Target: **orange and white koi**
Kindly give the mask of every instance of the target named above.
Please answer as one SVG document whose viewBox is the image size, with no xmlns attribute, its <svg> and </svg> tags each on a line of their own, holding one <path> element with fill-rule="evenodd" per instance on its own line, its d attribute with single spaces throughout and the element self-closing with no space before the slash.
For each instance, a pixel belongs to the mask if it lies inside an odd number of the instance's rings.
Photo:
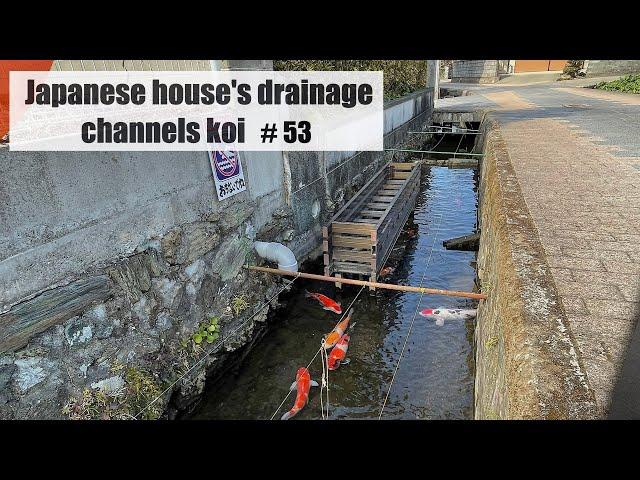
<svg viewBox="0 0 640 480">
<path fill-rule="evenodd" d="M 318 293 L 311 293 L 307 291 L 305 294 L 306 297 L 315 299 L 322 305 L 324 310 L 332 311 L 337 314 L 341 314 L 342 310 L 341 305 L 330 298 L 322 294 Z"/>
<path fill-rule="evenodd" d="M 436 320 L 436 324 L 440 326 L 444 325 L 445 320 L 463 320 L 475 318 L 477 313 L 477 309 L 450 309 L 439 308 L 435 309 L 425 309 L 419 312 L 422 317 L 433 318 Z"/>
<path fill-rule="evenodd" d="M 326 336 L 323 346 L 325 349 L 329 349 L 335 346 L 346 331 L 354 309 L 351 309 L 348 314 L 346 318 L 337 324 L 332 331 Z"/>
<path fill-rule="evenodd" d="M 291 418 L 301 411 L 306 405 L 308 403 L 310 387 L 312 386 L 316 387 L 320 385 L 311 379 L 310 374 L 307 368 L 303 367 L 298 369 L 296 376 L 296 381 L 290 386 L 290 392 L 297 388 L 297 396 L 293 407 L 281 417 L 281 420 L 287 420 Z"/>
<path fill-rule="evenodd" d="M 350 360 L 346 359 L 346 354 L 348 349 L 350 338 L 347 333 L 340 338 L 338 342 L 332 350 L 328 358 L 328 369 L 332 371 L 337 369 L 341 364 L 348 364 Z"/>
</svg>

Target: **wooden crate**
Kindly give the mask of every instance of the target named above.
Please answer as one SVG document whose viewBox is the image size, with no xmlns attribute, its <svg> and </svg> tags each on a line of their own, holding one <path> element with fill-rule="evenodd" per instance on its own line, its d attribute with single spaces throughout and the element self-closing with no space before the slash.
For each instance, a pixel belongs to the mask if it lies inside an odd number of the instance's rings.
<svg viewBox="0 0 640 480">
<path fill-rule="evenodd" d="M 370 281 L 376 281 L 377 275 L 387 260 L 406 220 L 414 207 L 419 190 L 420 174 L 420 165 L 415 163 L 396 163 L 390 162 L 363 186 L 333 217 L 327 226 L 323 227 L 323 243 L 325 274 L 340 277 L 345 274 L 368 276 Z"/>
</svg>

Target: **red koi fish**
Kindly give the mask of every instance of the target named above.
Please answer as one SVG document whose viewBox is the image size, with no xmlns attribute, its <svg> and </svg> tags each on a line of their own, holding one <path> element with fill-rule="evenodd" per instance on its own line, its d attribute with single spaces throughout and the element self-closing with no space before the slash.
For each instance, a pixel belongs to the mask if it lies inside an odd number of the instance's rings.
<svg viewBox="0 0 640 480">
<path fill-rule="evenodd" d="M 341 305 L 330 298 L 322 294 L 318 293 L 311 293 L 307 291 L 305 294 L 306 297 L 315 299 L 322 305 L 324 310 L 332 311 L 337 314 L 341 314 L 342 312 Z"/>
<path fill-rule="evenodd" d="M 346 359 L 346 354 L 348 349 L 350 338 L 348 334 L 344 334 L 340 339 L 331 352 L 328 358 L 328 367 L 330 371 L 336 370 L 341 364 L 348 364 L 350 360 Z"/>
<path fill-rule="evenodd" d="M 291 418 L 301 411 L 305 407 L 308 402 L 310 387 L 312 386 L 316 387 L 319 386 L 317 382 L 311 380 L 309 371 L 304 366 L 298 369 L 296 376 L 296 381 L 290 386 L 290 392 L 297 388 L 297 396 L 293 407 L 281 417 L 281 420 L 287 420 Z"/>
<path fill-rule="evenodd" d="M 346 331 L 354 309 L 351 309 L 348 314 L 347 317 L 336 325 L 330 334 L 326 337 L 323 345 L 325 349 L 329 349 L 335 346 Z"/>
<path fill-rule="evenodd" d="M 436 320 L 436 324 L 440 326 L 444 325 L 445 320 L 463 320 L 475 318 L 477 313 L 477 309 L 449 309 L 440 308 L 436 309 L 425 309 L 419 312 L 422 317 L 433 318 Z"/>
</svg>

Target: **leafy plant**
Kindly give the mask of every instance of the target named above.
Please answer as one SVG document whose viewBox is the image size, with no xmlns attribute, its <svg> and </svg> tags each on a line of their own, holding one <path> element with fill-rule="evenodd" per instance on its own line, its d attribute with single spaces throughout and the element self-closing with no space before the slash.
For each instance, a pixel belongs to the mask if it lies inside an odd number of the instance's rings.
<svg viewBox="0 0 640 480">
<path fill-rule="evenodd" d="M 192 338 L 193 342 L 197 345 L 199 345 L 205 342 L 210 344 L 219 338 L 220 332 L 219 317 L 215 316 L 211 318 L 210 317 L 209 321 L 200 323 L 199 328 L 193 335 Z"/>
<path fill-rule="evenodd" d="M 242 295 L 238 296 L 234 296 L 231 301 L 231 306 L 235 316 L 237 316 L 249 307 L 249 305 L 246 299 L 246 295 Z"/>
<path fill-rule="evenodd" d="M 617 91 L 629 93 L 640 94 L 640 73 L 635 75 L 628 75 L 616 80 L 609 82 L 602 82 L 597 84 L 595 88 L 603 90 L 612 91 Z"/>
</svg>

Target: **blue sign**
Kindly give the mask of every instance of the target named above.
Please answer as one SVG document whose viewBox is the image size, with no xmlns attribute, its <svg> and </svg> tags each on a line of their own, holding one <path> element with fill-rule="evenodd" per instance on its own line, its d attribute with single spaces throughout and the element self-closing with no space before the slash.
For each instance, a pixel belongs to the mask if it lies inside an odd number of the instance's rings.
<svg viewBox="0 0 640 480">
<path fill-rule="evenodd" d="M 209 151 L 210 162 L 214 177 L 218 199 L 223 200 L 243 191 L 246 190 L 246 186 L 240 160 L 237 151 L 229 150 L 223 151 Z"/>
</svg>

